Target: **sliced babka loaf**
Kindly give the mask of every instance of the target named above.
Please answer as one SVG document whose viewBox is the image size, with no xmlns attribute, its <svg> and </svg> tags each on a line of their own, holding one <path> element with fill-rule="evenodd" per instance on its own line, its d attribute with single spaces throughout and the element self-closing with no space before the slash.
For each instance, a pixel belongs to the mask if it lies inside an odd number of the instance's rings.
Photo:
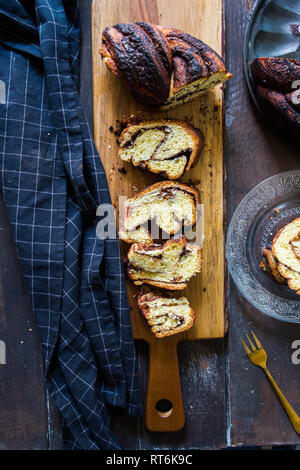
<svg viewBox="0 0 300 470">
<path fill-rule="evenodd" d="M 200 131 L 187 123 L 183 121 L 175 120 L 154 120 L 150 121 L 143 121 L 137 124 L 129 125 L 124 129 L 119 139 L 120 145 L 119 155 L 122 160 L 129 161 L 135 166 L 160 174 L 170 179 L 176 179 L 181 177 L 185 171 L 189 170 L 201 152 L 203 147 L 203 138 Z"/>
<path fill-rule="evenodd" d="M 231 78 L 220 56 L 210 47 L 198 39 L 175 28 L 164 27 L 143 22 L 135 23 L 119 23 L 104 29 L 102 36 L 102 44 L 100 52 L 108 69 L 117 76 L 121 78 L 136 100 L 144 104 L 165 109 L 196 98 L 218 84 L 225 82 Z"/>
<path fill-rule="evenodd" d="M 180 290 L 185 288 L 190 278 L 200 271 L 201 267 L 201 251 L 199 245 L 187 243 L 185 237 L 169 239 L 165 244 L 145 243 L 134 243 L 129 250 L 128 255 L 127 273 L 129 278 L 137 285 L 147 284 L 172 290 Z"/>
<path fill-rule="evenodd" d="M 128 243 L 132 243 L 136 241 L 149 241 L 153 238 L 159 237 L 152 237 L 148 230 L 148 222 L 152 221 L 165 232 L 170 235 L 174 234 L 184 225 L 190 226 L 196 223 L 197 219 L 197 205 L 200 201 L 198 191 L 190 186 L 170 181 L 163 181 L 150 186 L 143 191 L 139 193 L 133 198 L 126 200 L 124 210 L 124 221 L 123 226 L 120 230 L 120 238 Z"/>
<path fill-rule="evenodd" d="M 192 327 L 194 322 L 195 315 L 189 304 L 188 299 L 184 297 L 176 298 L 167 293 L 156 290 L 146 290 L 142 288 L 138 295 L 138 306 L 151 328 L 151 330 L 157 338 L 161 338 L 180 333 Z"/>
</svg>

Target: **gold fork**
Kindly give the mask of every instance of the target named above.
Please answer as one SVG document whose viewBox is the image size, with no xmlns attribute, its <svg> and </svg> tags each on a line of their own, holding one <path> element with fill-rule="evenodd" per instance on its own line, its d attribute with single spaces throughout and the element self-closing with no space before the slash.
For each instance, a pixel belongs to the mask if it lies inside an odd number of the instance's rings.
<svg viewBox="0 0 300 470">
<path fill-rule="evenodd" d="M 253 364 L 258 366 L 262 368 L 266 374 L 269 379 L 279 398 L 296 432 L 300 434 L 300 418 L 292 407 L 279 388 L 269 371 L 266 364 L 267 362 L 267 354 L 265 350 L 253 331 L 251 331 L 255 342 L 256 346 L 247 334 L 245 334 L 251 347 L 252 351 L 250 349 L 241 337 L 241 341 L 250 360 Z"/>
</svg>

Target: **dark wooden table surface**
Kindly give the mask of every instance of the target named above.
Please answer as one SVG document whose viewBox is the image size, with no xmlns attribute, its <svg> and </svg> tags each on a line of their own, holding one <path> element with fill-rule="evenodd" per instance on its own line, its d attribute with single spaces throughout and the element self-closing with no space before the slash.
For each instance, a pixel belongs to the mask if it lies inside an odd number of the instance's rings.
<svg viewBox="0 0 300 470">
<path fill-rule="evenodd" d="M 242 298 L 228 278 L 227 291 L 227 306 L 229 329 L 227 337 L 223 340 L 189 342 L 179 345 L 180 367 L 187 422 L 183 430 L 177 433 L 159 434 L 148 432 L 145 428 L 143 419 L 129 417 L 123 412 L 111 410 L 116 435 L 124 449 L 180 449 L 221 448 L 229 446 L 251 446 L 279 444 L 300 444 L 300 438 L 294 431 L 262 371 L 250 364 L 242 349 L 239 338 L 253 327 L 268 351 L 270 369 L 296 410 L 300 413 L 300 365 L 293 364 L 291 359 L 293 340 L 300 340 L 300 326 L 278 322 L 262 315 Z M 49 401 L 42 381 L 43 371 L 40 342 L 23 281 L 3 202 L 0 200 L 0 340 L 5 341 L 7 349 L 7 363 L 0 366 L 0 449 L 58 449 L 62 448 L 59 419 L 55 410 Z M 244 31 L 252 4 L 251 0 L 225 0 L 225 51 L 227 67 L 234 74 L 225 91 L 225 151 L 227 224 L 242 197 L 260 181 L 279 172 L 300 167 L 299 150 L 287 147 L 278 137 L 272 133 L 253 107 L 246 88 L 242 65 L 242 48 Z M 80 0 L 82 19 L 82 55 L 81 96 L 89 120 L 92 125 L 92 110 L 90 16 L 90 0 Z M 147 347 L 142 343 L 137 343 L 142 386 L 145 391 L 147 376 Z"/>
</svg>

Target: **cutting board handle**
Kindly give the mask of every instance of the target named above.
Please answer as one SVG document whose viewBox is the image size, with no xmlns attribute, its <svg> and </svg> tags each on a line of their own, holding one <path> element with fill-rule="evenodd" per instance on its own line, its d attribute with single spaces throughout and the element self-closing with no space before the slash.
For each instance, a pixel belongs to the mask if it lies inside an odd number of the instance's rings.
<svg viewBox="0 0 300 470">
<path fill-rule="evenodd" d="M 149 368 L 148 383 L 146 403 L 146 426 L 150 431 L 159 432 L 165 432 L 178 431 L 184 426 L 185 420 L 185 416 L 182 395 L 177 354 L 177 347 L 178 341 L 171 338 L 157 339 L 149 345 Z"/>
</svg>

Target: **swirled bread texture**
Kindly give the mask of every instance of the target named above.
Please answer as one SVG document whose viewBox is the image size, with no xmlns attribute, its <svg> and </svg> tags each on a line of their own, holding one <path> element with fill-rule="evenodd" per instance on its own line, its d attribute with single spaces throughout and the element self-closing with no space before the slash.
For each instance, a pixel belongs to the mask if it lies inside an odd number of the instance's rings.
<svg viewBox="0 0 300 470">
<path fill-rule="evenodd" d="M 195 315 L 189 304 L 188 298 L 184 297 L 176 298 L 172 295 L 158 290 L 145 290 L 143 287 L 138 294 L 138 307 L 145 318 L 148 324 L 151 328 L 152 333 L 158 338 L 169 336 L 180 333 L 192 327 L 194 322 Z"/>
<path fill-rule="evenodd" d="M 191 244 L 187 243 L 185 237 L 169 239 L 165 244 L 145 243 L 134 243 L 131 247 L 128 253 L 127 273 L 129 278 L 137 285 L 147 284 L 171 290 L 181 290 L 185 288 L 187 281 L 197 273 L 200 272 L 202 259 L 200 247 L 196 244 Z"/>
<path fill-rule="evenodd" d="M 203 138 L 200 131 L 187 123 L 183 121 L 175 120 L 154 120 L 150 121 L 143 121 L 137 124 L 129 125 L 123 130 L 119 139 L 120 146 L 119 155 L 123 161 L 130 161 L 133 165 L 161 175 L 169 179 L 177 179 L 181 177 L 185 171 L 189 170 L 198 157 L 203 147 Z"/>
<path fill-rule="evenodd" d="M 138 241 L 150 241 L 159 237 L 150 233 L 147 226 L 151 224 L 151 232 L 157 227 L 171 236 L 184 226 L 191 226 L 195 224 L 197 220 L 197 205 L 200 201 L 198 191 L 190 186 L 176 182 L 168 181 L 163 181 L 150 186 L 143 191 L 139 193 L 133 198 L 126 200 L 124 208 L 124 219 L 123 226 L 120 230 L 119 235 L 122 240 L 131 243 Z"/>
<path fill-rule="evenodd" d="M 200 40 L 174 28 L 164 27 L 143 22 L 135 23 L 120 23 L 104 29 L 102 36 L 102 45 L 100 51 L 106 65 L 111 72 L 120 77 L 138 102 L 155 107 L 162 107 L 166 109 L 196 98 L 218 84 L 229 80 L 232 76 L 227 71 L 222 60 L 216 52 Z"/>
<path fill-rule="evenodd" d="M 286 225 L 279 230 L 273 240 L 271 248 L 265 248 L 263 251 L 264 260 L 261 264 L 261 267 L 265 270 L 271 273 L 275 280 L 279 283 L 284 284 L 288 284 L 289 288 L 295 291 L 299 296 L 300 294 L 300 224 L 300 218 L 298 218 Z"/>
</svg>

